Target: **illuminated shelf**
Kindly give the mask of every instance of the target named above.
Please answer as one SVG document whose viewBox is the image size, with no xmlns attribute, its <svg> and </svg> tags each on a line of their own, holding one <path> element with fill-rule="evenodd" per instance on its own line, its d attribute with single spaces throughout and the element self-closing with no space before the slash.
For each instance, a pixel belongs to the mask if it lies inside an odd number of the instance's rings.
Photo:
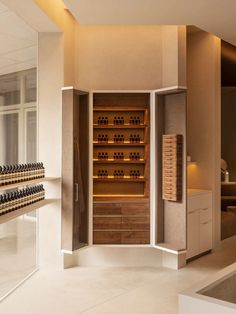
<svg viewBox="0 0 236 314">
<path fill-rule="evenodd" d="M 13 211 L 0 216 L 0 224 L 5 223 L 16 218 L 25 214 L 33 211 L 37 209 L 55 202 L 59 200 L 57 199 L 45 199 L 29 205 Z"/>
<path fill-rule="evenodd" d="M 94 164 L 95 163 L 102 164 L 110 164 L 108 163 L 114 164 L 118 163 L 127 164 L 145 164 L 145 160 L 143 159 L 137 160 L 125 159 L 121 160 L 117 159 L 109 159 L 103 160 L 93 159 Z"/>
<path fill-rule="evenodd" d="M 42 182 L 46 182 L 55 180 L 59 180 L 61 178 L 59 177 L 45 177 L 43 178 L 42 178 L 31 180 L 20 182 L 16 182 L 18 183 L 11 184 L 0 186 L 0 191 L 8 190 L 13 189 L 24 186 L 34 185 Z"/>
<path fill-rule="evenodd" d="M 95 146 L 143 146 L 147 144 L 143 142 L 131 143 L 133 142 L 128 142 L 118 143 L 114 142 L 100 143 L 94 141 L 93 144 Z"/>
<path fill-rule="evenodd" d="M 96 112 L 117 112 L 115 111 L 119 112 L 123 111 L 134 112 L 139 111 L 139 112 L 141 111 L 142 112 L 146 110 L 146 108 L 140 108 L 136 106 L 132 106 L 132 109 L 129 105 L 129 107 L 121 107 L 119 108 L 118 106 L 116 107 L 109 108 L 107 105 L 106 108 L 94 108 L 93 111 Z"/>
<path fill-rule="evenodd" d="M 94 129 L 122 129 L 122 128 L 125 129 L 144 129 L 148 126 L 143 124 L 133 125 L 129 124 L 117 125 L 111 124 L 105 125 L 101 125 L 95 124 L 93 125 Z"/>
<path fill-rule="evenodd" d="M 120 182 L 118 181 L 123 182 L 145 182 L 145 178 L 143 177 L 136 178 L 126 177 L 120 178 L 116 178 L 112 176 L 110 177 L 101 178 L 97 177 L 93 177 L 94 182 L 95 181 L 104 182 Z"/>
</svg>

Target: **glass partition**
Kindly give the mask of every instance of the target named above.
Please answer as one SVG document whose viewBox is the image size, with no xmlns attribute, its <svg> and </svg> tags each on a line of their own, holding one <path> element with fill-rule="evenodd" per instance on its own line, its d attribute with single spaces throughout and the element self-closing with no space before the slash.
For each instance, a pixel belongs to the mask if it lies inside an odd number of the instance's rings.
<svg viewBox="0 0 236 314">
<path fill-rule="evenodd" d="M 37 118 L 36 95 L 36 69 L 31 69 L 26 71 L 0 76 L 0 165 L 31 163 L 37 161 Z M 5 223 L 0 224 L 0 299 L 21 282 L 35 270 L 37 269 L 37 216 L 35 211 Z M 6 191 L 0 192 L 5 193 Z"/>
</svg>

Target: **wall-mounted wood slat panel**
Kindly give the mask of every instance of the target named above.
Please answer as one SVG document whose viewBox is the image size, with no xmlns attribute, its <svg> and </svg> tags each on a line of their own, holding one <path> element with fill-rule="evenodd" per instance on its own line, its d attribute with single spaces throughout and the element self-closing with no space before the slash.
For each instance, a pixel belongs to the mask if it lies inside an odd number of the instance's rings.
<svg viewBox="0 0 236 314">
<path fill-rule="evenodd" d="M 183 136 L 179 134 L 165 134 L 162 138 L 163 143 L 162 144 L 162 158 L 163 162 L 162 167 L 163 178 L 162 183 L 162 197 L 164 200 L 175 201 L 182 201 L 182 174 L 183 152 Z"/>
</svg>

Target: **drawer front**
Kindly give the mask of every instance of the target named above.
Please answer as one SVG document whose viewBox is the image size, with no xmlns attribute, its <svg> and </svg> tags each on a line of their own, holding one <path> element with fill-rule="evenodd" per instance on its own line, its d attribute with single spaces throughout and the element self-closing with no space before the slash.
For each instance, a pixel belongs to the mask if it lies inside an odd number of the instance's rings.
<svg viewBox="0 0 236 314">
<path fill-rule="evenodd" d="M 94 217 L 93 222 L 93 226 L 94 230 L 115 230 L 113 229 L 122 230 L 143 230 L 148 231 L 150 228 L 149 217 Z"/>
<path fill-rule="evenodd" d="M 116 229 L 120 230 L 121 228 L 122 222 L 122 218 L 120 217 L 94 217 L 93 220 L 93 226 L 94 230 L 100 229 L 98 230 L 111 230 Z"/>
<path fill-rule="evenodd" d="M 202 253 L 208 251 L 212 249 L 212 222 L 210 221 L 203 223 L 200 224 L 200 253 Z"/>
<path fill-rule="evenodd" d="M 120 204 L 94 204 L 93 207 L 93 214 L 96 215 L 121 215 L 121 208 Z"/>
<path fill-rule="evenodd" d="M 150 224 L 149 203 L 134 203 L 128 202 L 126 203 L 118 203 L 114 204 L 100 203 L 94 204 L 93 230 L 94 230 L 93 234 L 94 238 L 93 243 L 96 244 L 150 244 Z"/>
<path fill-rule="evenodd" d="M 196 209 L 211 208 L 212 206 L 212 194 L 210 193 L 206 193 L 208 194 L 203 194 L 195 196 L 189 197 L 188 200 L 187 204 L 188 206 L 188 211 L 191 211 Z"/>
<path fill-rule="evenodd" d="M 194 211 L 188 213 L 187 216 L 187 258 L 190 258 L 199 254 L 200 243 L 199 236 L 200 231 L 199 218 L 199 210 L 192 210 Z"/>
<path fill-rule="evenodd" d="M 121 232 L 119 231 L 94 231 L 93 234 L 93 243 L 96 244 L 121 244 Z"/>
<path fill-rule="evenodd" d="M 105 204 L 99 203 L 101 204 L 94 204 L 93 207 L 93 214 L 97 216 L 98 215 L 121 215 L 130 216 L 128 215 L 135 216 L 149 216 L 150 214 L 149 204 L 145 203 L 125 203 L 107 204 L 103 203 Z"/>
<path fill-rule="evenodd" d="M 136 203 L 134 204 L 121 204 L 121 209 L 122 215 L 129 216 L 149 216 L 150 214 L 149 204 L 143 203 Z"/>
<path fill-rule="evenodd" d="M 122 229 L 127 230 L 137 230 L 148 231 L 150 228 L 150 224 L 149 217 L 122 217 Z"/>
<path fill-rule="evenodd" d="M 150 236 L 149 232 L 141 231 L 121 231 L 123 232 L 116 231 L 95 231 L 94 230 L 93 235 L 94 241 L 93 239 L 94 244 L 150 244 Z"/>
<path fill-rule="evenodd" d="M 211 207 L 209 208 L 201 208 L 200 211 L 200 223 L 204 223 L 212 220 L 212 209 Z"/>
<path fill-rule="evenodd" d="M 149 244 L 150 242 L 150 233 L 146 231 L 129 231 L 127 232 L 122 232 L 121 235 L 121 243 L 124 244 Z"/>
</svg>

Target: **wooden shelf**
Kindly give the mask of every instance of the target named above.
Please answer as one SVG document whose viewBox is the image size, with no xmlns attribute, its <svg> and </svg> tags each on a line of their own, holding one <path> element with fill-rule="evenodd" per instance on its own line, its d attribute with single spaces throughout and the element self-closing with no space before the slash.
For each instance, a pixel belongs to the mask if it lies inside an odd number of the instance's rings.
<svg viewBox="0 0 236 314">
<path fill-rule="evenodd" d="M 148 126 L 143 124 L 135 125 L 126 124 L 120 125 L 109 124 L 107 125 L 102 125 L 94 124 L 93 127 L 95 129 L 144 129 Z"/>
<path fill-rule="evenodd" d="M 149 175 L 150 167 L 149 163 L 150 119 L 150 93 L 123 93 L 119 92 L 113 93 L 97 93 L 95 92 L 93 96 L 94 108 L 93 128 L 94 132 L 93 145 L 95 154 L 93 160 L 93 244 L 100 245 L 131 245 L 136 244 L 141 245 L 150 243 L 150 228 Z M 129 175 L 133 169 L 139 169 L 141 176 L 136 178 Z M 115 169 L 123 169 L 124 176 L 114 177 Z M 113 142 L 116 134 L 122 134 L 122 138 L 125 142 Z M 140 142 L 131 142 L 132 138 L 131 133 L 137 134 Z M 98 169 L 104 169 L 109 176 L 106 177 L 96 176 L 101 173 Z M 98 141 L 104 132 L 109 142 L 102 142 Z M 108 124 L 104 125 L 97 124 L 100 122 L 99 118 L 103 117 Z M 129 159 L 129 156 L 139 156 L 143 159 Z M 113 159 L 121 153 L 124 159 Z M 108 159 L 98 159 L 102 153 Z M 124 124 L 113 124 L 119 121 L 119 116 Z M 134 117 L 135 121 L 130 121 L 131 117 Z M 129 122 L 136 122 L 140 124 L 132 124 Z"/>
<path fill-rule="evenodd" d="M 93 159 L 93 162 L 99 164 L 145 164 L 145 160 L 142 159 L 138 160 L 132 160 L 128 159 L 120 160 L 113 159 L 103 160 Z"/>
<path fill-rule="evenodd" d="M 149 199 L 144 196 L 146 195 L 93 195 L 93 201 L 98 204 L 100 203 L 117 204 L 117 202 L 122 203 L 128 203 L 130 202 L 131 204 L 138 203 L 142 203 L 147 204 L 149 201 Z"/>
<path fill-rule="evenodd" d="M 116 178 L 112 177 L 108 178 L 103 178 L 93 177 L 93 180 L 97 182 L 144 182 L 147 180 L 143 177 L 139 178 L 134 179 L 136 178 L 129 178 L 131 177 L 125 178 Z"/>
<path fill-rule="evenodd" d="M 93 145 L 96 146 L 145 146 L 146 144 L 145 142 L 131 143 L 130 142 L 118 143 L 113 142 L 103 143 L 93 142 Z"/>
<path fill-rule="evenodd" d="M 96 112 L 116 112 L 125 111 L 132 112 L 139 111 L 143 112 L 147 109 L 145 108 L 140 108 L 136 106 L 134 106 L 122 107 L 121 105 L 120 109 L 118 106 L 110 108 L 107 106 L 104 108 L 94 108 L 93 111 Z"/>
<path fill-rule="evenodd" d="M 59 200 L 57 199 L 45 199 L 40 201 L 24 207 L 0 216 L 0 224 L 5 223 L 18 217 L 35 210 L 41 207 L 48 205 L 57 201 Z"/>
<path fill-rule="evenodd" d="M 230 195 L 228 196 L 221 196 L 221 200 L 236 200 L 236 195 L 231 195 L 233 196 Z"/>
<path fill-rule="evenodd" d="M 55 180 L 59 180 L 61 178 L 59 177 L 45 177 L 43 178 L 42 178 L 26 181 L 16 183 L 2 186 L 0 186 L 0 191 L 8 190 L 13 189 L 24 186 L 33 185 L 43 182 L 51 181 Z"/>
</svg>

